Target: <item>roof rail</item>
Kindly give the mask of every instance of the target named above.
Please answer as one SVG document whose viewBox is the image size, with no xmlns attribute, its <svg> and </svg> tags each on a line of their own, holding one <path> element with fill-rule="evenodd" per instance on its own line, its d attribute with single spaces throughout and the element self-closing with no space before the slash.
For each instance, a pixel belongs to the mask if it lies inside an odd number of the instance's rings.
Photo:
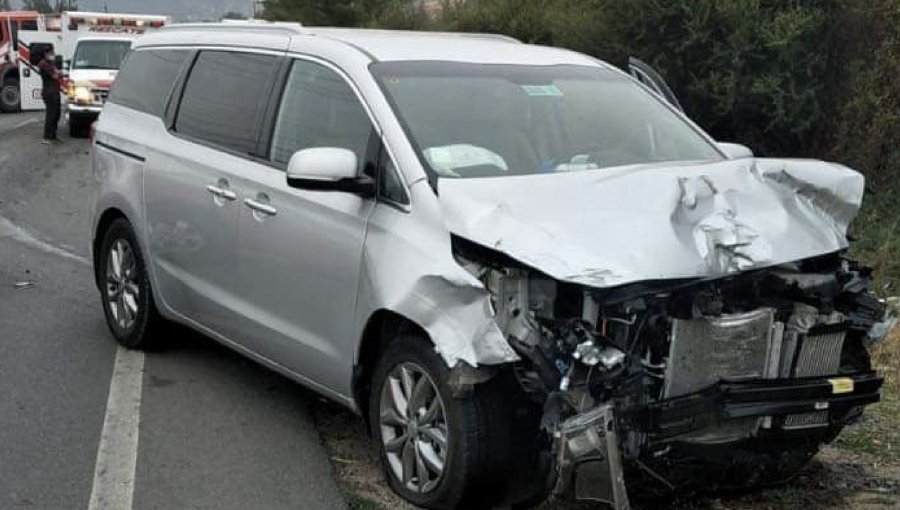
<svg viewBox="0 0 900 510">
<path fill-rule="evenodd" d="M 162 28 L 163 31 L 196 31 L 200 30 L 217 31 L 248 31 L 275 32 L 280 33 L 295 34 L 300 32 L 302 27 L 301 23 L 275 22 L 271 22 L 259 20 L 228 20 L 227 22 L 217 23 L 188 23 L 172 24 Z"/>
<path fill-rule="evenodd" d="M 410 35 L 422 37 L 443 38 L 460 38 L 501 41 L 519 44 L 522 44 L 522 41 L 506 35 L 490 33 L 464 32 L 433 31 L 403 30 L 360 28 L 330 27 L 306 27 L 310 34 L 321 35 L 335 35 L 361 33 L 392 35 Z"/>
<path fill-rule="evenodd" d="M 475 39 L 497 40 L 514 43 L 522 44 L 522 41 L 511 36 L 501 34 L 489 33 L 460 32 L 458 33 L 451 33 L 458 36 Z"/>
</svg>

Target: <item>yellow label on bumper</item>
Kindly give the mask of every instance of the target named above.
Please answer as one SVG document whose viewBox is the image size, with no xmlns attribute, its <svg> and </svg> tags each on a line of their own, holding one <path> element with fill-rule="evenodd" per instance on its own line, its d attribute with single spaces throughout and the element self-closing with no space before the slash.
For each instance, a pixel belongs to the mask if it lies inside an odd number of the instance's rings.
<svg viewBox="0 0 900 510">
<path fill-rule="evenodd" d="M 838 394 L 851 393 L 854 389 L 854 383 L 853 379 L 849 378 L 833 378 L 828 380 L 832 387 L 832 394 Z"/>
</svg>

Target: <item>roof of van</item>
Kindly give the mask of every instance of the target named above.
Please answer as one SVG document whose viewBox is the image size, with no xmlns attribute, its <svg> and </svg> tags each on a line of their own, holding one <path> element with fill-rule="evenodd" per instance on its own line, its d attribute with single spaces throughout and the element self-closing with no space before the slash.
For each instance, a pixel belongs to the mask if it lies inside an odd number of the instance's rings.
<svg viewBox="0 0 900 510">
<path fill-rule="evenodd" d="M 499 63 L 544 65 L 563 64 L 597 64 L 597 60 L 569 50 L 524 44 L 510 37 L 493 34 L 432 32 L 318 27 L 306 27 L 296 23 L 272 23 L 247 22 L 243 23 L 216 23 L 174 24 L 142 37 L 135 43 L 135 47 L 174 45 L 233 45 L 287 51 L 292 40 L 301 37 L 315 37 L 331 43 L 348 45 L 377 61 L 432 60 L 483 63 Z"/>
</svg>

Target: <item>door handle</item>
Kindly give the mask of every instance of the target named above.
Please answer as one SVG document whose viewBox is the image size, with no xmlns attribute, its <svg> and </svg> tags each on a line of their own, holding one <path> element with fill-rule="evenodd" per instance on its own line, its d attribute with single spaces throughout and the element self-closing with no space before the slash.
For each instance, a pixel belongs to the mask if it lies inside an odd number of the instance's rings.
<svg viewBox="0 0 900 510">
<path fill-rule="evenodd" d="M 227 200 L 232 201 L 237 198 L 236 193 L 228 189 L 226 189 L 213 185 L 206 186 L 206 190 L 211 193 L 217 197 Z"/>
<path fill-rule="evenodd" d="M 262 214 L 270 216 L 274 216 L 277 214 L 277 210 L 269 205 L 260 202 L 249 198 L 244 200 L 244 204 L 251 209 Z"/>
</svg>

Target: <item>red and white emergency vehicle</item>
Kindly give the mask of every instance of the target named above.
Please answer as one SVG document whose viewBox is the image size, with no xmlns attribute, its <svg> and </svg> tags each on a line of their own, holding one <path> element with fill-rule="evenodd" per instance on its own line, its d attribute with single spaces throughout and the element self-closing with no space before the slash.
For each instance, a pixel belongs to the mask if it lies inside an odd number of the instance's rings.
<svg viewBox="0 0 900 510">
<path fill-rule="evenodd" d="M 38 34 L 47 35 L 44 19 L 39 13 L 32 11 L 6 11 L 0 13 L 0 111 L 5 112 L 19 111 L 22 95 L 20 86 L 22 72 L 21 68 L 28 69 L 29 76 L 34 70 L 20 63 L 28 64 L 28 43 L 21 40 L 22 36 L 27 40 L 32 40 L 29 36 Z"/>
<path fill-rule="evenodd" d="M 67 68 L 66 111 L 71 135 L 84 134 L 102 109 L 120 67 L 134 40 L 147 32 L 159 29 L 171 22 L 171 18 L 167 16 L 128 14 L 117 14 L 82 12 L 64 12 L 62 18 L 62 50 Z"/>
<path fill-rule="evenodd" d="M 52 45 L 56 54 L 62 57 L 64 74 L 65 111 L 69 119 L 70 130 L 75 134 L 83 132 L 100 112 L 124 57 L 130 49 L 132 41 L 149 31 L 159 29 L 171 23 L 170 16 L 67 11 L 51 20 L 31 11 L 0 12 L 0 98 L 0 109 L 4 112 L 43 109 L 40 75 L 29 61 L 30 51 L 37 45 Z"/>
</svg>

